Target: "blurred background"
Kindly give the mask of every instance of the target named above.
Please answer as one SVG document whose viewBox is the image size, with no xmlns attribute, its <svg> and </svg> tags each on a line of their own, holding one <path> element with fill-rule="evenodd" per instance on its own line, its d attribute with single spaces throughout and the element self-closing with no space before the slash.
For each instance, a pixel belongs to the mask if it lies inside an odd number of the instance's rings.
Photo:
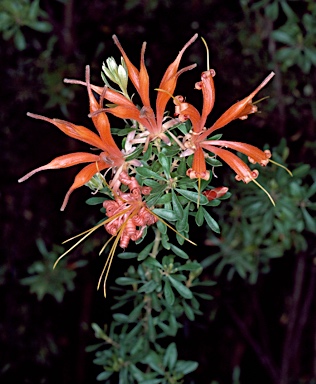
<svg viewBox="0 0 316 384">
<path fill-rule="evenodd" d="M 51 265 L 62 252 L 62 241 L 94 225 L 100 218 L 100 213 L 83 202 L 91 196 L 87 187 L 74 192 L 64 213 L 59 210 L 65 195 L 78 169 L 48 171 L 36 175 L 22 184 L 16 181 L 31 170 L 50 161 L 57 156 L 75 151 L 86 150 L 87 146 L 69 138 L 53 126 L 27 117 L 26 112 L 64 119 L 91 128 L 92 124 L 88 116 L 88 98 L 84 87 L 62 83 L 64 78 L 84 79 L 84 67 L 90 64 L 93 84 L 102 85 L 100 73 L 103 61 L 112 55 L 119 62 L 120 55 L 111 38 L 116 33 L 133 63 L 138 66 L 142 41 L 147 41 L 146 60 L 152 90 L 157 87 L 165 70 L 185 43 L 196 33 L 206 39 L 210 52 L 210 66 L 215 69 L 216 103 L 208 121 L 209 125 L 235 101 L 246 96 L 273 70 L 276 76 L 258 97 L 270 96 L 258 104 L 260 112 L 245 122 L 234 122 L 223 130 L 224 138 L 275 148 L 275 158 L 295 171 L 293 178 L 273 168 L 262 173 L 262 183 L 274 192 L 278 208 L 266 207 L 260 191 L 253 186 L 240 185 L 231 179 L 231 170 L 224 165 L 213 184 L 228 186 L 233 196 L 211 212 L 222 228 L 221 237 L 217 238 L 206 229 L 197 235 L 191 226 L 192 239 L 199 242 L 199 259 L 205 267 L 205 278 L 215 279 L 218 284 L 209 291 L 215 299 L 202 303 L 203 314 L 193 322 L 186 320 L 178 341 L 179 349 L 185 357 L 199 361 L 199 368 L 185 382 L 204 384 L 291 384 L 316 384 L 315 236 L 316 232 L 315 210 L 316 174 L 315 168 L 316 4 L 313 0 L 237 0 L 233 2 L 214 0 L 0 0 L 1 165 L 0 322 L 0 383 L 94 383 L 100 368 L 93 365 L 93 355 L 84 349 L 95 341 L 90 322 L 105 323 L 111 319 L 111 292 L 106 300 L 96 287 L 103 262 L 97 255 L 106 235 L 100 231 L 53 270 Z M 201 109 L 201 96 L 193 89 L 206 65 L 206 51 L 199 39 L 185 52 L 181 67 L 197 62 L 198 68 L 181 76 L 175 93 L 185 95 L 189 102 Z M 112 268 L 109 285 L 128 268 L 128 260 L 117 260 Z M 111 119 L 112 125 L 121 123 Z"/>
</svg>

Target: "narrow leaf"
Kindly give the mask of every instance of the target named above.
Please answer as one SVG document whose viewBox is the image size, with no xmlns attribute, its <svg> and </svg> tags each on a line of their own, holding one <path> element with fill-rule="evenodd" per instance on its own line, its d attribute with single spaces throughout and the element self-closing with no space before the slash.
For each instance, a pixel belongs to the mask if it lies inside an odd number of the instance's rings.
<svg viewBox="0 0 316 384">
<path fill-rule="evenodd" d="M 181 296 L 187 299 L 191 299 L 193 295 L 189 288 L 188 288 L 183 284 L 171 276 L 169 274 L 168 278 L 173 286 L 178 292 Z"/>
</svg>

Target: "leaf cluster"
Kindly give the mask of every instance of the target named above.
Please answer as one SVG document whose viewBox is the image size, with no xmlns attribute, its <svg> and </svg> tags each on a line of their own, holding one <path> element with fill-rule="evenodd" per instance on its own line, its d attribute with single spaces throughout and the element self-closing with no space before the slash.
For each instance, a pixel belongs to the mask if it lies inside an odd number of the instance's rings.
<svg viewBox="0 0 316 384">
<path fill-rule="evenodd" d="M 312 212 L 316 210 L 315 196 L 316 192 L 316 181 L 309 165 L 301 164 L 294 169 L 292 178 L 280 168 L 273 166 L 263 169 L 260 175 L 263 184 L 268 185 L 276 204 L 275 208 L 267 202 L 263 193 L 241 184 L 236 185 L 234 196 L 230 203 L 218 210 L 217 214 L 221 217 L 225 217 L 225 221 L 221 223 L 222 231 L 220 239 L 210 234 L 209 243 L 213 246 L 218 247 L 219 251 L 213 254 L 203 261 L 203 266 L 215 265 L 215 275 L 221 274 L 225 268 L 228 278 L 232 278 L 235 273 L 244 279 L 249 279 L 250 282 L 255 283 L 260 272 L 268 272 L 270 263 L 273 258 L 282 257 L 287 251 L 292 250 L 296 253 L 306 250 L 308 246 L 307 233 L 316 234 L 316 219 Z M 284 140 L 273 152 L 273 158 L 284 163 L 289 151 Z M 304 182 L 307 175 L 312 175 L 312 181 Z"/>
<path fill-rule="evenodd" d="M 15 46 L 18 50 L 24 50 L 26 47 L 26 40 L 22 28 L 26 26 L 38 32 L 47 33 L 52 30 L 52 25 L 47 21 L 43 21 L 40 19 L 47 18 L 47 14 L 39 6 L 39 0 L 29 1 L 31 0 L 2 0 L 0 4 L 0 30 L 5 40 L 13 39 Z"/>
<path fill-rule="evenodd" d="M 36 243 L 39 251 L 42 256 L 41 260 L 38 260 L 29 266 L 28 271 L 30 276 L 20 279 L 21 284 L 29 286 L 30 292 L 37 295 L 38 300 L 42 300 L 45 295 L 52 295 L 58 302 L 62 302 L 65 292 L 74 290 L 74 280 L 76 276 L 76 271 L 74 270 L 87 264 L 87 262 L 83 260 L 67 265 L 66 266 L 66 261 L 62 261 L 64 267 L 57 270 L 52 268 L 58 256 L 63 250 L 61 246 L 54 245 L 53 250 L 49 252 L 46 247 L 44 241 L 41 239 L 37 239 Z"/>
<path fill-rule="evenodd" d="M 199 277 L 202 271 L 200 263 L 189 260 L 189 256 L 181 249 L 170 243 L 170 247 L 173 253 L 165 255 L 159 262 L 153 255 L 153 248 L 157 245 L 153 241 L 139 253 L 125 252 L 117 256 L 123 259 L 136 259 L 141 263 L 136 267 L 130 266 L 124 277 L 117 278 L 116 282 L 121 288 L 117 288 L 119 295 L 114 298 L 118 301 L 111 309 L 115 312 L 108 330 L 100 328 L 97 324 L 92 324 L 97 338 L 104 340 L 104 343 L 89 347 L 89 352 L 98 349 L 94 363 L 103 366 L 104 372 L 100 373 L 97 379 L 101 381 L 106 380 L 116 373 L 119 378 L 117 382 L 122 383 L 141 383 L 145 384 L 164 383 L 181 383 L 184 376 L 197 368 L 197 362 L 179 360 L 176 346 L 174 342 L 166 345 L 166 340 L 177 335 L 182 326 L 179 320 L 183 315 L 193 321 L 196 315 L 202 315 L 198 298 L 211 299 L 211 296 L 196 291 L 199 286 L 210 285 L 214 283 L 200 281 Z M 122 308 L 133 308 L 129 314 L 125 314 Z M 159 231 L 155 240 L 159 242 Z M 182 264 L 179 259 L 186 260 Z"/>
</svg>

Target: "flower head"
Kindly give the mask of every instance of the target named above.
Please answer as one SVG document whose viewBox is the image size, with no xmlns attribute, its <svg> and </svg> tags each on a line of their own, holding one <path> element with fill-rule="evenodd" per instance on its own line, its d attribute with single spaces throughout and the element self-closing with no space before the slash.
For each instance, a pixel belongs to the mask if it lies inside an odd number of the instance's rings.
<svg viewBox="0 0 316 384">
<path fill-rule="evenodd" d="M 42 116 L 28 113 L 28 116 L 38 119 L 46 121 L 53 124 L 62 131 L 69 136 L 89 144 L 103 151 L 99 155 L 83 152 L 73 153 L 57 157 L 49 163 L 43 166 L 37 168 L 27 174 L 18 181 L 23 182 L 37 172 L 48 169 L 66 168 L 76 164 L 89 163 L 77 175 L 72 185 L 65 196 L 61 209 L 64 210 L 69 199 L 70 194 L 76 189 L 84 185 L 97 173 L 103 170 L 112 168 L 115 172 L 120 172 L 126 165 L 124 158 L 122 153 L 116 144 L 111 134 L 109 120 L 104 112 L 92 117 L 93 122 L 98 132 L 98 135 L 87 128 L 62 120 L 56 119 L 52 119 Z M 88 65 L 86 68 L 86 81 L 90 105 L 90 114 L 101 108 L 99 104 L 93 95 L 90 84 L 90 71 Z"/>
<path fill-rule="evenodd" d="M 174 91 L 176 86 L 178 77 L 183 73 L 194 68 L 197 64 L 194 64 L 178 70 L 181 58 L 187 47 L 197 39 L 197 33 L 184 45 L 174 61 L 168 67 L 159 85 L 159 90 L 164 92 L 158 92 L 156 100 L 156 113 L 151 106 L 149 95 L 149 78 L 145 63 L 144 57 L 146 46 L 146 42 L 144 42 L 141 50 L 140 71 L 133 65 L 126 54 L 118 39 L 114 34 L 113 38 L 114 42 L 120 50 L 126 65 L 128 72 L 128 76 L 135 88 L 141 100 L 142 105 L 141 110 L 128 98 L 120 92 L 108 88 L 104 94 L 104 98 L 115 104 L 115 106 L 104 110 L 120 118 L 127 119 L 131 119 L 137 121 L 145 132 L 134 140 L 138 142 L 148 142 L 157 138 L 161 139 L 169 145 L 169 139 L 165 133 L 170 124 L 167 127 L 163 122 L 166 105 Z M 98 87 L 93 88 L 98 92 Z"/>
<path fill-rule="evenodd" d="M 183 143 L 185 148 L 182 157 L 194 153 L 192 168 L 188 169 L 187 173 L 190 178 L 209 179 L 209 174 L 206 170 L 205 155 L 204 150 L 211 152 L 226 162 L 236 173 L 237 180 L 242 180 L 246 183 L 255 179 L 258 175 L 258 171 L 252 171 L 245 162 L 231 152 L 222 148 L 230 148 L 247 155 L 252 163 L 258 163 L 263 166 L 267 165 L 271 156 L 270 151 L 262 151 L 256 147 L 245 143 L 220 140 L 207 140 L 207 137 L 216 130 L 226 125 L 234 119 L 246 119 L 248 115 L 257 111 L 257 107 L 252 102 L 253 97 L 261 90 L 274 75 L 273 71 L 267 77 L 249 96 L 231 106 L 209 129 L 205 129 L 205 123 L 207 118 L 213 107 L 215 99 L 215 91 L 213 79 L 215 72 L 214 70 L 209 70 L 202 73 L 201 81 L 196 84 L 196 89 L 202 90 L 203 96 L 203 105 L 202 114 L 192 105 L 188 103 L 180 96 L 175 98 L 176 112 L 179 116 L 180 120 L 190 119 L 192 123 L 192 131 L 185 138 Z"/>
</svg>

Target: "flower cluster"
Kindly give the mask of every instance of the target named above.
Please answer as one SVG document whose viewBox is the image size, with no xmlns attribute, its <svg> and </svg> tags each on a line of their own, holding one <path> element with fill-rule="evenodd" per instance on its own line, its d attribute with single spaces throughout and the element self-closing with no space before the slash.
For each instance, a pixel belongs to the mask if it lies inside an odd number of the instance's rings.
<svg viewBox="0 0 316 384">
<path fill-rule="evenodd" d="M 236 179 L 248 183 L 252 180 L 267 193 L 274 205 L 274 200 L 262 186 L 255 180 L 259 173 L 257 169 L 252 169 L 239 157 L 226 148 L 235 150 L 247 156 L 250 163 L 265 166 L 272 161 L 270 150 L 263 151 L 256 147 L 247 143 L 223 140 L 209 135 L 236 119 L 243 120 L 258 110 L 252 98 L 275 76 L 272 71 L 256 89 L 243 99 L 235 103 L 207 129 L 206 122 L 215 102 L 214 69 L 208 69 L 202 73 L 200 81 L 194 87 L 202 92 L 203 104 L 201 113 L 182 96 L 173 96 L 180 75 L 196 67 L 195 63 L 179 70 L 180 62 L 185 51 L 197 38 L 197 33 L 186 43 L 166 70 L 156 91 L 157 95 L 154 109 L 149 96 L 150 92 L 149 77 L 145 63 L 146 42 L 142 45 L 139 70 L 132 64 L 117 37 L 113 35 L 113 40 L 122 55 L 121 64 L 117 65 L 113 58 L 109 58 L 103 66 L 104 87 L 90 84 L 90 68 L 86 67 L 85 81 L 65 79 L 67 83 L 84 85 L 88 92 L 90 116 L 97 131 L 97 134 L 85 127 L 61 120 L 28 113 L 30 117 L 46 121 L 54 125 L 69 136 L 84 142 L 100 150 L 100 154 L 81 152 L 73 153 L 58 157 L 49 163 L 30 172 L 18 181 L 22 182 L 41 170 L 69 167 L 76 164 L 89 163 L 77 175 L 64 200 L 61 210 L 65 210 L 70 194 L 76 189 L 84 185 L 104 194 L 103 208 L 108 218 L 102 223 L 109 234 L 116 238 L 109 262 L 111 262 L 116 245 L 126 248 L 130 241 L 140 241 L 147 227 L 159 221 L 164 225 L 171 226 L 161 219 L 175 223 L 179 243 L 188 236 L 188 215 L 195 215 L 197 224 L 202 225 L 204 217 L 213 230 L 217 230 L 217 224 L 202 206 L 213 206 L 215 201 L 228 195 L 226 186 L 215 188 L 210 185 L 212 173 L 207 167 L 207 163 L 213 162 L 213 166 L 221 165 L 217 157 L 227 163 L 236 172 Z M 127 122 L 128 126 L 123 129 L 111 129 L 108 115 L 113 115 Z M 175 105 L 175 117 L 169 117 L 166 112 L 167 103 L 172 97 Z M 138 93 L 132 99 L 128 92 L 128 78 Z M 124 137 L 121 148 L 112 136 L 114 132 Z M 92 233 L 98 225 L 87 233 Z"/>
<path fill-rule="evenodd" d="M 142 199 L 142 195 L 149 195 L 152 189 L 150 187 L 140 186 L 135 177 L 129 177 L 127 173 L 124 171 L 120 173 L 119 180 L 121 183 L 129 188 L 129 192 L 116 191 L 114 200 L 106 200 L 103 202 L 103 206 L 106 210 L 106 215 L 113 220 L 105 224 L 105 228 L 108 233 L 116 237 L 120 232 L 120 245 L 123 249 L 127 248 L 130 240 L 135 241 L 141 238 L 142 235 L 145 228 L 157 222 L 157 217 L 151 213 L 146 204 Z"/>
</svg>

